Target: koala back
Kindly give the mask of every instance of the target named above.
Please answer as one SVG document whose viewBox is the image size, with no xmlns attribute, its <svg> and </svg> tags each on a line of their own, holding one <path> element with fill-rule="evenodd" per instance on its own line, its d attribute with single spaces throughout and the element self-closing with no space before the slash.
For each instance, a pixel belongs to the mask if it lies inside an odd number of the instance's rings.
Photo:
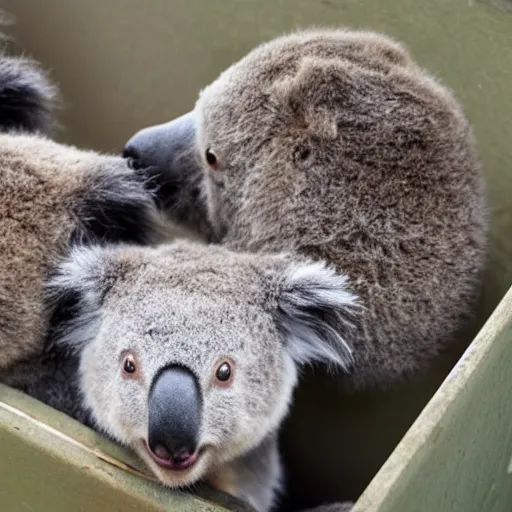
<svg viewBox="0 0 512 512">
<path fill-rule="evenodd" d="M 262 45 L 221 75 L 217 81 L 204 90 L 196 106 L 199 152 L 211 147 L 220 158 L 215 170 L 205 165 L 205 190 L 210 218 L 221 242 L 234 250 L 273 251 L 292 248 L 298 253 L 334 263 L 339 271 L 347 274 L 364 307 L 353 343 L 356 362 L 352 377 L 346 379 L 347 387 L 365 384 L 387 384 L 424 367 L 470 316 L 478 295 L 487 252 L 487 211 L 484 182 L 475 151 L 471 127 L 451 92 L 413 62 L 404 47 L 388 38 L 368 32 L 336 31 L 305 31 Z"/>
</svg>

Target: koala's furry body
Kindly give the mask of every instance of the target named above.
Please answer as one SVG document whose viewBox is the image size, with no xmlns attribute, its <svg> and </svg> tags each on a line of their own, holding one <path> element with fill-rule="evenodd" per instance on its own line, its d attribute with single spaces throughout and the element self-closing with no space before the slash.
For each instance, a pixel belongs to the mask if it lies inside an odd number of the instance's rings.
<svg viewBox="0 0 512 512">
<path fill-rule="evenodd" d="M 487 252 L 487 209 L 483 177 L 476 157 L 471 127 L 451 93 L 412 61 L 404 46 L 376 33 L 344 30 L 315 30 L 295 33 L 262 45 L 220 75 L 215 82 L 203 90 L 193 112 L 171 123 L 141 130 L 126 145 L 126 153 L 142 165 L 153 165 L 159 170 L 162 187 L 174 190 L 166 206 L 169 216 L 230 249 L 257 252 L 289 251 L 333 263 L 340 272 L 349 275 L 351 290 L 360 297 L 363 308 L 351 343 L 355 353 L 351 374 L 340 379 L 347 390 L 375 385 L 383 388 L 425 368 L 471 315 L 479 293 Z"/>
</svg>

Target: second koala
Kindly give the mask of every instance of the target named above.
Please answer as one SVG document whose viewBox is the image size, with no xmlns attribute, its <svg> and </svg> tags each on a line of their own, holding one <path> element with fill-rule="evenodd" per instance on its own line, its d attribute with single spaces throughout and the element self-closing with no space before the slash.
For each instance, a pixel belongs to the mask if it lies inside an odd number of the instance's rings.
<svg viewBox="0 0 512 512">
<path fill-rule="evenodd" d="M 451 92 L 418 66 L 403 46 L 380 34 L 345 30 L 316 30 L 295 33 L 261 45 L 221 74 L 218 79 L 202 91 L 193 111 L 171 122 L 139 131 L 126 145 L 125 152 L 135 167 L 152 167 L 162 195 L 162 205 L 172 219 L 226 249 L 263 255 L 284 250 L 332 264 L 340 275 L 348 275 L 347 291 L 357 296 L 362 307 L 345 337 L 352 350 L 350 370 L 336 375 L 341 389 L 351 391 L 373 387 L 385 388 L 424 370 L 471 316 L 479 294 L 487 251 L 487 209 L 483 176 L 477 160 L 471 127 Z M 263 467 L 253 460 L 254 468 Z"/>
<path fill-rule="evenodd" d="M 177 488 L 206 479 L 217 488 L 247 501 L 259 512 L 269 511 L 283 482 L 277 444 L 278 429 L 289 407 L 301 364 L 320 362 L 346 370 L 352 362 L 352 351 L 348 343 L 358 307 L 356 297 L 347 290 L 346 278 L 320 262 L 300 261 L 285 254 L 247 254 L 186 242 L 178 242 L 158 248 L 114 247 L 84 247 L 75 249 L 46 287 L 47 299 L 65 319 L 51 337 L 54 346 L 79 356 L 80 391 L 75 398 L 92 414 L 92 424 L 120 443 L 133 448 L 164 484 Z"/>
</svg>

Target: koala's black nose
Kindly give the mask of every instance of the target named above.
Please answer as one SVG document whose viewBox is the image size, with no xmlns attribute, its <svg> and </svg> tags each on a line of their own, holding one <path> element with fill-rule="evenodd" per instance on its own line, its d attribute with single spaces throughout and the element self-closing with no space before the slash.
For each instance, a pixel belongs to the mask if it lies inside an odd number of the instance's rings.
<svg viewBox="0 0 512 512">
<path fill-rule="evenodd" d="M 190 370 L 179 366 L 171 366 L 162 370 L 154 380 L 150 390 L 148 404 L 148 446 L 155 461 L 162 466 L 176 470 L 182 470 L 191 466 L 197 459 L 201 421 L 202 397 L 197 379 Z"/>
<path fill-rule="evenodd" d="M 143 167 L 142 162 L 141 164 L 140 156 L 135 147 L 128 145 L 123 149 L 122 157 L 128 160 L 131 167 L 135 169 L 139 169 Z"/>
<path fill-rule="evenodd" d="M 163 172 L 168 171 L 172 172 L 175 166 L 182 162 L 184 154 L 189 154 L 195 143 L 196 132 L 194 114 L 190 112 L 170 122 L 145 128 L 133 135 L 126 144 L 122 154 L 131 161 L 136 168 L 154 167 Z"/>
</svg>

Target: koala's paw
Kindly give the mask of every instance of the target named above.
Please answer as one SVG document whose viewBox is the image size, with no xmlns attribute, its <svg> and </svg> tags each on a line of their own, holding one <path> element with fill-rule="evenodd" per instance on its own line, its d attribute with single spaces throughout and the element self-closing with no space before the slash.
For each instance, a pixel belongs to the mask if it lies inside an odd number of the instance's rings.
<svg viewBox="0 0 512 512">
<path fill-rule="evenodd" d="M 45 134 L 50 134 L 56 126 L 56 122 L 52 113 L 58 105 L 59 91 L 49 80 L 44 72 L 36 62 L 29 59 L 0 55 L 0 131 L 17 130 L 28 132 L 39 132 Z"/>
<path fill-rule="evenodd" d="M 311 509 L 303 510 L 301 512 L 353 512 L 354 502 L 348 502 L 335 503 L 326 505 L 322 505 Z"/>
</svg>

